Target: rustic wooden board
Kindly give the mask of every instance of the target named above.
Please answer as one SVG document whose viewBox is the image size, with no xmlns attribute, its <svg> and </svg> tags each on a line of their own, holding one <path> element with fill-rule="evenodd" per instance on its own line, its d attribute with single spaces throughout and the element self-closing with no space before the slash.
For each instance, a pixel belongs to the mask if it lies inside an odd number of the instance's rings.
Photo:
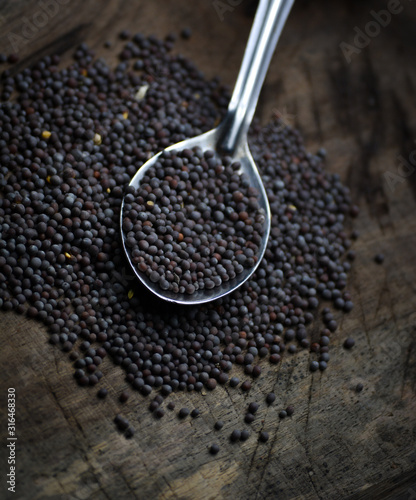
<svg viewBox="0 0 416 500">
<path fill-rule="evenodd" d="M 331 362 L 326 373 L 308 373 L 309 354 L 305 352 L 285 359 L 276 369 L 263 362 L 263 372 L 248 397 L 237 390 L 220 388 L 209 394 L 173 394 L 177 406 L 199 407 L 202 418 L 180 422 L 172 412 L 157 422 L 147 410 L 148 400 L 134 394 L 124 406 L 116 398 L 127 387 L 121 370 L 106 359 L 103 369 L 110 394 L 105 403 L 95 398 L 96 388 L 77 388 L 67 356 L 47 343 L 47 332 L 38 324 L 10 313 L 2 313 L 0 330 L 1 472 L 0 497 L 26 499 L 249 499 L 385 499 L 410 500 L 416 498 L 416 223 L 416 172 L 400 180 L 392 190 L 386 182 L 384 172 L 397 173 L 398 154 L 409 160 L 416 147 L 416 7 L 410 2 L 399 2 L 403 12 L 391 15 L 391 22 L 348 64 L 339 47 L 341 42 L 353 43 L 354 26 L 364 30 L 371 18 L 370 10 L 386 9 L 386 2 L 297 1 L 271 67 L 258 108 L 258 115 L 264 122 L 276 110 L 303 131 L 309 149 L 327 148 L 329 170 L 339 172 L 362 210 L 355 227 L 362 233 L 355 246 L 358 255 L 348 284 L 357 307 L 343 319 L 331 347 Z M 24 36 L 24 16 L 31 21 L 42 9 L 38 1 L 17 0 L 0 5 L 0 51 L 11 52 L 10 33 L 22 37 L 18 52 L 24 67 L 40 55 L 57 50 L 64 53 L 84 39 L 101 55 L 114 62 L 118 41 L 112 51 L 102 47 L 123 28 L 161 36 L 189 25 L 194 33 L 190 41 L 178 40 L 177 50 L 192 58 L 209 77 L 219 73 L 225 82 L 233 85 L 251 22 L 252 2 L 227 0 L 217 1 L 154 0 L 150 2 L 71 0 L 62 3 L 31 39 Z M 17 494 L 6 492 L 5 402 L 8 387 L 17 389 Z M 244 428 L 243 417 L 246 404 L 274 388 L 278 401 L 270 408 L 262 405 L 247 443 L 231 444 L 227 438 L 233 428 Z M 131 441 L 116 432 L 112 419 L 120 411 L 138 430 Z M 293 417 L 280 422 L 276 414 L 290 403 L 296 408 Z M 351 353 L 342 348 L 343 339 L 350 334 L 357 342 Z M 272 436 L 268 444 L 258 444 L 256 434 L 263 428 Z M 213 458 L 206 450 L 213 441 L 221 444 L 220 454 Z M 387 256 L 383 266 L 376 266 L 372 256 L 381 251 Z M 222 432 L 213 431 L 213 423 L 221 417 L 227 424 Z M 359 381 L 365 386 L 360 394 L 353 390 Z M 226 7 L 221 21 L 218 11 Z"/>
</svg>

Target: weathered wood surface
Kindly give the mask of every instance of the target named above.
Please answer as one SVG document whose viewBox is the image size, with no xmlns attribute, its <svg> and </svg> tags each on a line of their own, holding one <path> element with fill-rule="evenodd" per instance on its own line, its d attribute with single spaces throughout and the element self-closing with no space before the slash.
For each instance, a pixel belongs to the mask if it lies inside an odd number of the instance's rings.
<svg viewBox="0 0 416 500">
<path fill-rule="evenodd" d="M 338 45 L 343 41 L 352 43 L 355 25 L 363 30 L 371 18 L 370 10 L 386 9 L 386 2 L 318 1 L 297 1 L 272 64 L 257 113 L 265 121 L 275 109 L 303 131 L 309 150 L 328 149 L 328 169 L 338 172 L 350 187 L 362 212 L 355 225 L 362 235 L 354 246 L 358 254 L 349 283 L 357 307 L 343 319 L 331 347 L 332 360 L 326 373 L 309 374 L 307 351 L 287 359 L 277 368 L 265 365 L 249 396 L 221 388 L 209 394 L 173 394 L 177 406 L 199 407 L 202 417 L 181 422 L 170 412 L 159 422 L 147 411 L 147 400 L 136 394 L 122 407 L 116 397 L 126 387 L 122 371 L 107 360 L 103 363 L 104 384 L 111 391 L 105 403 L 95 398 L 96 389 L 80 389 L 75 385 L 67 356 L 47 343 L 47 334 L 38 324 L 10 313 L 2 313 L 0 330 L 1 472 L 0 497 L 26 499 L 244 499 L 248 498 L 311 499 L 385 499 L 410 500 L 416 498 L 416 200 L 416 172 L 400 180 L 392 190 L 385 182 L 384 171 L 397 172 L 399 154 L 409 160 L 416 147 L 416 7 L 410 2 L 401 2 L 402 13 L 392 15 L 391 22 L 348 64 Z M 148 2 L 69 0 L 19 51 L 22 67 L 41 54 L 68 50 L 82 40 L 88 41 L 98 53 L 113 61 L 119 41 L 113 51 L 102 48 L 122 27 L 162 36 L 190 25 L 194 33 L 191 41 L 179 41 L 176 49 L 195 60 L 208 75 L 220 74 L 227 83 L 233 85 L 250 25 L 249 2 L 165 0 Z M 6 493 L 5 404 L 7 387 L 16 387 L 18 420 L 17 463 L 17 494 Z M 30 20 L 41 9 L 40 2 L 20 0 L 0 3 L 0 51 L 11 52 L 9 34 L 22 35 L 24 16 Z M 232 445 L 227 438 L 232 429 L 242 427 L 245 405 L 273 388 L 278 395 L 274 406 L 260 409 L 249 441 Z M 112 419 L 120 411 L 135 424 L 137 435 L 129 441 L 115 431 Z M 277 412 L 292 403 L 297 411 L 292 418 L 279 421 Z M 269 431 L 271 438 L 267 444 L 257 444 L 256 434 L 261 428 Z M 356 338 L 356 347 L 348 353 L 341 346 L 347 334 Z M 214 441 L 222 446 L 219 455 L 213 458 L 206 449 Z M 383 266 L 374 265 L 372 256 L 381 251 L 387 256 Z M 211 430 L 218 417 L 228 423 L 220 434 Z M 232 4 L 221 23 L 215 6 Z M 352 389 L 361 381 L 365 389 L 359 394 Z"/>
</svg>

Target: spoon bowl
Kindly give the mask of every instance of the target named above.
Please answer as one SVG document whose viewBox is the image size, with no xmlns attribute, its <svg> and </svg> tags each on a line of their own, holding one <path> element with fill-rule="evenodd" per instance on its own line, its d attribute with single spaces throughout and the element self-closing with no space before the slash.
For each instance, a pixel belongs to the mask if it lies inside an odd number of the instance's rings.
<svg viewBox="0 0 416 500">
<path fill-rule="evenodd" d="M 124 232 L 122 230 L 122 241 L 126 255 L 135 274 L 145 287 L 160 298 L 177 304 L 194 305 L 210 302 L 230 293 L 240 286 L 252 276 L 263 258 L 266 249 L 270 231 L 271 214 L 266 192 L 258 171 L 249 149 L 247 142 L 246 142 L 234 152 L 232 159 L 240 162 L 241 166 L 237 173 L 246 175 L 251 187 L 256 188 L 259 194 L 258 199 L 260 211 L 264 216 L 264 229 L 255 266 L 246 269 L 234 278 L 212 289 L 199 289 L 191 295 L 174 293 L 170 291 L 164 291 L 145 274 L 139 271 L 133 261 L 126 244 Z M 204 151 L 209 150 L 216 151 L 219 139 L 222 135 L 222 125 L 210 131 L 168 147 L 164 151 L 177 151 L 199 147 Z M 146 173 L 157 161 L 163 151 L 151 157 L 136 173 L 128 186 L 137 189 Z M 125 203 L 124 198 L 121 207 L 120 222 L 122 227 L 125 209 Z"/>
</svg>

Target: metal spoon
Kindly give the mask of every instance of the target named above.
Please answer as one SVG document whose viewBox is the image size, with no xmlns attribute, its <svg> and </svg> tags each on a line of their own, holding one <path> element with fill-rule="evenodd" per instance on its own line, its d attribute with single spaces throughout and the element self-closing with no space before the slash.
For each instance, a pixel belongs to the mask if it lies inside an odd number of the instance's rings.
<svg viewBox="0 0 416 500">
<path fill-rule="evenodd" d="M 264 231 L 255 266 L 245 270 L 234 278 L 210 290 L 200 289 L 191 295 L 181 294 L 161 290 L 157 283 L 153 283 L 146 274 L 140 272 L 133 263 L 127 249 L 123 230 L 122 237 L 124 249 L 130 264 L 137 277 L 149 290 L 162 299 L 179 304 L 194 305 L 215 300 L 231 292 L 243 284 L 255 271 L 265 252 L 270 232 L 271 213 L 266 193 L 258 171 L 250 152 L 247 141 L 247 133 L 254 114 L 260 92 L 276 45 L 292 6 L 295 0 L 260 0 L 238 77 L 225 119 L 217 128 L 203 134 L 168 147 L 166 151 L 189 149 L 199 147 L 203 150 L 214 150 L 222 156 L 226 155 L 241 163 L 240 173 L 244 173 L 248 177 L 251 186 L 259 191 L 259 205 L 264 214 Z M 129 184 L 137 189 L 146 171 L 155 164 L 161 152 L 148 160 L 137 172 Z M 124 199 L 121 206 L 121 224 L 123 220 Z"/>
</svg>

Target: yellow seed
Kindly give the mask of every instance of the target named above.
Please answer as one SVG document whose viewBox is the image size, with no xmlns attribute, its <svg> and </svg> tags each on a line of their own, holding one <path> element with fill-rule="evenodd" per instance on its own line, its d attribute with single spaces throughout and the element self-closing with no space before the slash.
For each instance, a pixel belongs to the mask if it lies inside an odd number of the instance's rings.
<svg viewBox="0 0 416 500">
<path fill-rule="evenodd" d="M 102 138 L 100 134 L 96 133 L 93 139 L 93 141 L 96 145 L 100 145 L 102 142 Z"/>
<path fill-rule="evenodd" d="M 127 119 L 129 115 L 127 111 L 122 114 L 122 115 L 124 119 Z"/>
<path fill-rule="evenodd" d="M 154 206 L 154 202 L 150 200 L 149 200 L 146 202 L 148 206 Z"/>
<path fill-rule="evenodd" d="M 110 193 L 111 192 L 110 188 L 107 188 L 106 192 L 107 190 L 107 193 Z"/>
<path fill-rule="evenodd" d="M 65 252 L 65 256 L 68 258 L 72 258 L 72 255 L 67 252 Z"/>
<path fill-rule="evenodd" d="M 134 292 L 131 288 L 131 290 L 129 290 L 128 294 L 128 298 L 130 299 L 134 296 Z"/>
<path fill-rule="evenodd" d="M 288 205 L 288 208 L 291 210 L 296 211 L 297 210 L 296 206 L 292 205 Z"/>
<path fill-rule="evenodd" d="M 195 99 L 199 99 L 200 98 L 200 94 L 199 93 L 195 93 L 194 96 Z"/>
<path fill-rule="evenodd" d="M 51 135 L 51 132 L 46 130 L 45 129 L 42 133 L 42 138 L 47 139 L 49 139 Z"/>
<path fill-rule="evenodd" d="M 51 176 L 49 176 L 51 175 L 47 176 L 46 180 L 49 184 L 50 182 Z"/>
</svg>

